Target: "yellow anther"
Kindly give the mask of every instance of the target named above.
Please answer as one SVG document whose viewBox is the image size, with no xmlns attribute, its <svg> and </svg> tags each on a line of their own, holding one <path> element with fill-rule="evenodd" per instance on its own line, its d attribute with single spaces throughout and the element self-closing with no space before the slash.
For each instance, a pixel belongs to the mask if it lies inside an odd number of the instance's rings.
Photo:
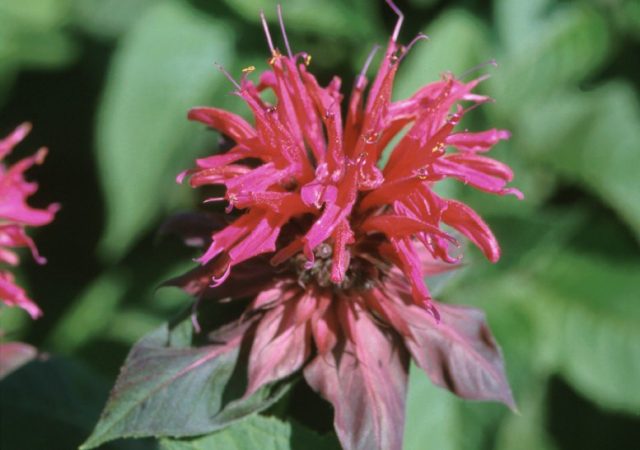
<svg viewBox="0 0 640 450">
<path fill-rule="evenodd" d="M 242 73 L 247 73 L 245 74 L 251 73 L 256 70 L 255 66 L 251 65 L 251 66 L 246 67 L 242 69 Z"/>
<path fill-rule="evenodd" d="M 426 167 L 422 167 L 416 171 L 416 176 L 419 180 L 424 181 L 429 179 L 429 173 Z"/>
<path fill-rule="evenodd" d="M 309 66 L 311 62 L 312 58 L 312 57 L 310 54 L 306 54 L 305 58 L 304 59 L 304 64 L 307 66 Z"/>
<path fill-rule="evenodd" d="M 432 152 L 435 153 L 443 153 L 445 149 L 445 145 L 442 143 L 440 143 L 433 147 Z"/>
<path fill-rule="evenodd" d="M 365 133 L 363 136 L 365 143 L 369 144 L 373 144 L 377 143 L 380 139 L 381 135 L 381 133 L 373 131 L 372 131 Z"/>
<path fill-rule="evenodd" d="M 274 65 L 279 58 L 281 57 L 281 53 L 277 49 L 272 52 L 272 56 L 269 60 L 268 62 L 270 65 Z"/>
</svg>

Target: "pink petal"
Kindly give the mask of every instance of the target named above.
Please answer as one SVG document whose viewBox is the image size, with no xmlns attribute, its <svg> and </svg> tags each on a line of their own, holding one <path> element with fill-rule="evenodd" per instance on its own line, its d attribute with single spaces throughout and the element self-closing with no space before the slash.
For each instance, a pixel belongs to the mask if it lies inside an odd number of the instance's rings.
<svg viewBox="0 0 640 450">
<path fill-rule="evenodd" d="M 432 173 L 437 177 L 452 177 L 483 191 L 498 194 L 505 195 L 512 194 L 521 200 L 523 197 L 522 193 L 516 189 L 504 187 L 512 177 L 510 169 L 505 165 L 485 157 L 483 162 L 480 162 L 482 157 L 476 156 L 476 157 L 456 155 L 456 157 L 440 158 L 432 164 Z M 487 163 L 488 160 L 494 163 Z"/>
<path fill-rule="evenodd" d="M 188 114 L 189 119 L 201 122 L 215 129 L 228 136 L 236 143 L 245 143 L 254 138 L 256 134 L 254 128 L 241 117 L 227 111 L 216 108 L 208 107 L 198 107 L 190 110 Z"/>
<path fill-rule="evenodd" d="M 505 140 L 510 138 L 510 134 L 507 130 L 492 129 L 481 132 L 466 132 L 451 134 L 446 138 L 445 143 L 458 149 L 458 150 L 470 152 L 482 152 L 490 150 L 491 148 L 501 140 Z"/>
<path fill-rule="evenodd" d="M 29 133 L 31 129 L 31 123 L 25 122 L 19 126 L 10 134 L 6 137 L 0 140 L 0 160 L 4 159 L 13 149 L 16 145 L 22 141 Z"/>
<path fill-rule="evenodd" d="M 338 284 L 342 282 L 345 274 L 349 266 L 350 258 L 350 254 L 346 246 L 355 242 L 354 238 L 354 234 L 349 225 L 348 221 L 344 220 L 337 228 L 334 233 L 334 241 L 332 261 L 331 279 L 334 283 Z"/>
<path fill-rule="evenodd" d="M 27 296 L 24 290 L 14 283 L 14 277 L 8 272 L 4 271 L 0 271 L 0 297 L 1 301 L 10 306 L 16 306 L 23 309 L 34 319 L 36 319 L 42 315 L 42 312 L 38 306 L 29 298 Z"/>
<path fill-rule="evenodd" d="M 431 299 L 428 289 L 423 280 L 422 265 L 418 255 L 415 250 L 411 242 L 408 238 L 404 238 L 400 239 L 392 238 L 391 241 L 394 251 L 399 260 L 402 270 L 410 283 L 414 301 L 417 305 L 427 306 Z"/>
<path fill-rule="evenodd" d="M 296 116 L 302 127 L 303 134 L 317 161 L 320 162 L 324 160 L 326 149 L 326 145 L 321 124 L 317 114 L 313 114 L 314 104 L 312 92 L 309 92 L 306 86 L 306 82 L 304 66 L 301 66 L 301 74 L 296 68 L 295 62 L 287 58 L 283 58 L 284 65 L 287 66 L 286 74 L 289 80 L 288 87 L 290 91 Z"/>
<path fill-rule="evenodd" d="M 342 118 L 339 107 L 341 96 L 335 89 L 320 87 L 315 77 L 311 74 L 302 65 L 302 77 L 306 87 L 315 107 L 316 112 L 313 116 L 319 115 L 325 128 L 327 136 L 327 146 L 326 151 L 319 163 L 327 163 L 330 170 L 336 170 L 338 164 L 342 161 L 343 151 L 343 135 Z"/>
<path fill-rule="evenodd" d="M 489 227 L 478 214 L 465 204 L 452 200 L 448 200 L 446 209 L 443 212 L 442 217 L 443 221 L 463 234 L 482 250 L 487 259 L 492 262 L 497 262 L 500 258 L 501 251 L 497 240 Z"/>
<path fill-rule="evenodd" d="M 30 250 L 35 261 L 40 264 L 46 264 L 46 259 L 40 255 L 33 241 L 26 233 L 23 226 L 10 224 L 8 225 L 0 225 L 0 246 L 17 247 L 28 247 Z"/>
<path fill-rule="evenodd" d="M 288 220 L 288 216 L 280 217 L 272 213 L 266 213 L 258 222 L 254 224 L 247 235 L 228 252 L 231 259 L 234 264 L 240 263 L 260 254 L 272 252 L 276 249 L 276 241 L 283 223 Z"/>
<path fill-rule="evenodd" d="M 53 219 L 55 214 L 59 209 L 59 204 L 51 204 L 47 209 L 35 209 L 30 207 L 27 203 L 27 198 L 37 190 L 37 183 L 27 182 L 24 178 L 24 172 L 36 164 L 42 164 L 47 153 L 47 150 L 43 148 L 33 155 L 23 159 L 14 164 L 4 173 L 0 170 L 0 198 L 3 200 L 0 203 L 0 219 L 18 222 L 25 225 L 36 226 L 41 226 L 50 223 Z"/>
<path fill-rule="evenodd" d="M 426 232 L 446 238 L 451 238 L 438 228 L 427 223 L 405 216 L 400 215 L 384 214 L 386 215 L 371 216 L 361 225 L 361 229 L 366 232 L 379 231 L 384 233 L 388 236 L 393 238 L 410 236 L 422 232 Z"/>
</svg>

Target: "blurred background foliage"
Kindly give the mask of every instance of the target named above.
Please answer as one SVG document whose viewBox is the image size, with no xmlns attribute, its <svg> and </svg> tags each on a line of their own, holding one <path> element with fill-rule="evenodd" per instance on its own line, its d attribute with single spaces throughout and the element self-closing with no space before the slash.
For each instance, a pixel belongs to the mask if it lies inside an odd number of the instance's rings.
<svg viewBox="0 0 640 450">
<path fill-rule="evenodd" d="M 464 199 L 485 216 L 503 245 L 504 258 L 493 267 L 471 250 L 467 266 L 440 290 L 442 300 L 484 307 L 504 354 L 521 414 L 513 414 L 498 405 L 466 403 L 431 386 L 422 372 L 411 375 L 405 446 L 407 450 L 526 449 L 624 449 L 640 442 L 640 102 L 640 2 L 629 0 L 397 0 L 407 19 L 401 36 L 407 42 L 420 30 L 432 38 L 412 49 L 399 73 L 395 94 L 400 99 L 448 70 L 458 75 L 493 58 L 500 66 L 482 68 L 492 76 L 480 88 L 498 101 L 475 111 L 469 129 L 493 126 L 510 129 L 514 137 L 494 150 L 494 156 L 512 165 L 526 201 L 491 197 L 453 183 L 442 187 L 449 195 Z M 157 238 L 158 227 L 170 213 L 198 207 L 196 193 L 173 182 L 177 173 L 190 166 L 193 159 L 217 149 L 217 136 L 186 120 L 186 111 L 194 105 L 216 105 L 247 114 L 213 63 L 220 62 L 234 75 L 248 65 L 266 68 L 267 48 L 257 16 L 262 8 L 273 21 L 277 0 L 0 0 L 0 136 L 27 119 L 35 124 L 33 133 L 17 152 L 25 154 L 44 144 L 52 149 L 46 164 L 31 171 L 42 187 L 32 203 L 62 202 L 63 208 L 54 223 L 37 232 L 36 240 L 49 263 L 45 268 L 26 262 L 19 276 L 46 315 L 33 323 L 20 310 L 3 308 L 0 317 L 5 340 L 28 341 L 51 356 L 14 372 L 0 383 L 2 449 L 74 448 L 89 434 L 128 348 L 140 337 L 184 308 L 190 299 L 175 290 L 155 290 L 161 282 L 191 265 L 194 254 L 175 240 Z M 313 54 L 313 68 L 324 83 L 337 73 L 349 87 L 373 43 L 385 43 L 396 20 L 382 0 L 281 0 L 292 46 Z M 272 448 L 334 448 L 336 442 L 301 433 L 297 424 L 259 416 L 198 442 L 117 442 L 104 448 L 159 448 L 187 450 L 198 448 L 250 448 L 265 435 L 274 436 Z M 318 401 L 314 418 L 297 417 L 301 422 L 330 422 L 330 407 Z"/>
</svg>

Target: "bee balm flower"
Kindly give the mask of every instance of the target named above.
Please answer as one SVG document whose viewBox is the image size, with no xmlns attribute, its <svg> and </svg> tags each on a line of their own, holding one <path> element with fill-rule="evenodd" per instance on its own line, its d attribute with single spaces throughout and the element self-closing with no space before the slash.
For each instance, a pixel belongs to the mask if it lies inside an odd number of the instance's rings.
<svg viewBox="0 0 640 450">
<path fill-rule="evenodd" d="M 25 158 L 10 166 L 4 164 L 4 159 L 13 149 L 29 133 L 31 126 L 26 123 L 17 128 L 8 136 L 0 141 L 0 262 L 13 266 L 19 264 L 19 258 L 13 249 L 17 247 L 28 247 L 31 251 L 34 258 L 39 264 L 47 261 L 39 254 L 33 240 L 25 233 L 25 228 L 29 226 L 40 226 L 45 225 L 52 221 L 58 208 L 58 204 L 52 204 L 46 209 L 34 209 L 27 204 L 27 198 L 36 192 L 38 184 L 24 180 L 24 172 L 35 164 L 42 164 L 48 150 L 42 148 L 35 155 Z M 28 312 L 33 319 L 39 317 L 42 313 L 38 306 L 29 298 L 21 287 L 15 284 L 13 276 L 9 271 L 0 268 L 0 300 L 10 306 L 17 306 Z"/>
<path fill-rule="evenodd" d="M 286 55 L 275 48 L 263 15 L 262 19 L 270 50 L 269 69 L 261 74 L 257 85 L 248 79 L 253 67 L 245 70 L 240 82 L 233 81 L 236 95 L 243 99 L 253 114 L 253 123 L 222 109 L 201 107 L 191 110 L 188 117 L 217 130 L 233 143 L 229 151 L 198 160 L 195 168 L 180 175 L 179 181 L 188 176 L 191 186 L 223 185 L 225 196 L 208 200 L 228 202 L 227 212 L 239 211 L 235 220 L 211 220 L 210 246 L 198 260 L 202 266 L 172 281 L 201 299 L 250 298 L 250 304 L 238 324 L 251 320 L 249 368 L 247 396 L 266 384 L 302 370 L 307 383 L 334 406 L 336 431 L 345 449 L 401 449 L 408 367 L 411 357 L 435 383 L 465 398 L 500 401 L 514 407 L 499 350 L 479 310 L 435 302 L 423 277 L 453 268 L 458 263 L 456 238 L 441 228 L 444 223 L 469 239 L 493 262 L 500 258 L 500 249 L 489 227 L 467 204 L 437 196 L 432 187 L 439 181 L 450 177 L 488 193 L 522 195 L 508 186 L 513 174 L 507 166 L 484 155 L 497 142 L 510 136 L 507 131 L 494 129 L 478 132 L 456 131 L 456 125 L 470 109 L 491 99 L 472 92 L 482 79 L 464 82 L 449 74 L 401 101 L 391 101 L 394 78 L 407 48 L 397 42 L 403 16 L 388 2 L 400 16 L 375 78 L 368 90 L 365 74 L 373 53 L 357 78 L 343 119 L 340 79 L 336 77 L 324 88 L 308 70 L 309 54 L 292 52 L 279 11 Z M 409 130 L 391 149 L 387 164 L 380 165 L 383 152 L 403 129 Z M 270 89 L 277 101 L 270 105 L 260 94 Z"/>
</svg>

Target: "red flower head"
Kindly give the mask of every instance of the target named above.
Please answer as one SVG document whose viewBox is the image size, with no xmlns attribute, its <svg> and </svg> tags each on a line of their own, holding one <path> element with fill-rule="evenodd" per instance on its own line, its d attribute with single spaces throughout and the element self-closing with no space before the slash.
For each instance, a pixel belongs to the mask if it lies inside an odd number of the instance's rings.
<svg viewBox="0 0 640 450">
<path fill-rule="evenodd" d="M 52 204 L 45 210 L 31 208 L 27 203 L 27 198 L 36 192 L 38 187 L 36 183 L 26 181 L 23 173 L 35 164 L 39 164 L 43 162 L 47 152 L 45 148 L 40 149 L 35 155 L 25 158 L 10 166 L 4 165 L 4 159 L 13 149 L 30 132 L 31 124 L 25 123 L 18 127 L 8 136 L 0 141 L 0 262 L 14 266 L 19 263 L 19 258 L 12 248 L 19 247 L 29 247 L 36 262 L 43 264 L 47 260 L 40 256 L 34 243 L 24 230 L 28 226 L 41 226 L 50 223 L 59 207 L 57 204 Z M 42 313 L 38 306 L 28 297 L 22 288 L 15 284 L 12 274 L 8 271 L 0 269 L 0 300 L 10 306 L 17 306 L 28 312 L 34 319 L 39 317 Z"/>
<path fill-rule="evenodd" d="M 230 151 L 197 160 L 197 167 L 180 175 L 179 180 L 189 175 L 191 186 L 222 185 L 226 194 L 208 201 L 227 200 L 227 213 L 237 210 L 240 214 L 227 225 L 221 220 L 211 221 L 214 230 L 208 250 L 198 260 L 202 266 L 172 282 L 203 299 L 248 298 L 252 299 L 241 321 L 252 320 L 254 332 L 244 335 L 251 340 L 248 395 L 265 385 L 302 369 L 307 383 L 335 406 L 335 428 L 345 449 L 401 449 L 408 364 L 411 356 L 434 382 L 465 398 L 500 401 L 514 406 L 499 350 L 479 310 L 436 303 L 430 294 L 423 277 L 455 267 L 457 240 L 440 227 L 444 223 L 473 241 L 493 263 L 501 256 L 497 241 L 486 223 L 468 205 L 438 196 L 432 188 L 439 181 L 450 177 L 489 193 L 522 195 L 515 189 L 506 187 L 513 174 L 506 165 L 482 155 L 500 140 L 510 137 L 508 131 L 493 129 L 480 132 L 455 131 L 456 125 L 469 110 L 491 99 L 471 92 L 482 79 L 464 82 L 448 74 L 402 101 L 391 101 L 392 86 L 400 61 L 416 39 L 406 47 L 397 42 L 403 16 L 390 1 L 399 18 L 373 83 L 367 91 L 366 69 L 373 58 L 373 51 L 355 82 L 343 121 L 340 79 L 336 77 L 324 88 L 308 70 L 310 54 L 292 53 L 279 12 L 286 55 L 274 46 L 263 14 L 263 23 L 271 52 L 270 67 L 255 84 L 247 78 L 253 68 L 246 69 L 239 83 L 230 78 L 253 114 L 253 125 L 233 113 L 205 106 L 191 110 L 188 117 L 214 128 L 233 143 Z M 403 129 L 409 129 L 392 149 L 386 164 L 381 163 L 383 152 Z M 276 95 L 276 104 L 269 104 L 260 94 L 269 89 Z"/>
</svg>

